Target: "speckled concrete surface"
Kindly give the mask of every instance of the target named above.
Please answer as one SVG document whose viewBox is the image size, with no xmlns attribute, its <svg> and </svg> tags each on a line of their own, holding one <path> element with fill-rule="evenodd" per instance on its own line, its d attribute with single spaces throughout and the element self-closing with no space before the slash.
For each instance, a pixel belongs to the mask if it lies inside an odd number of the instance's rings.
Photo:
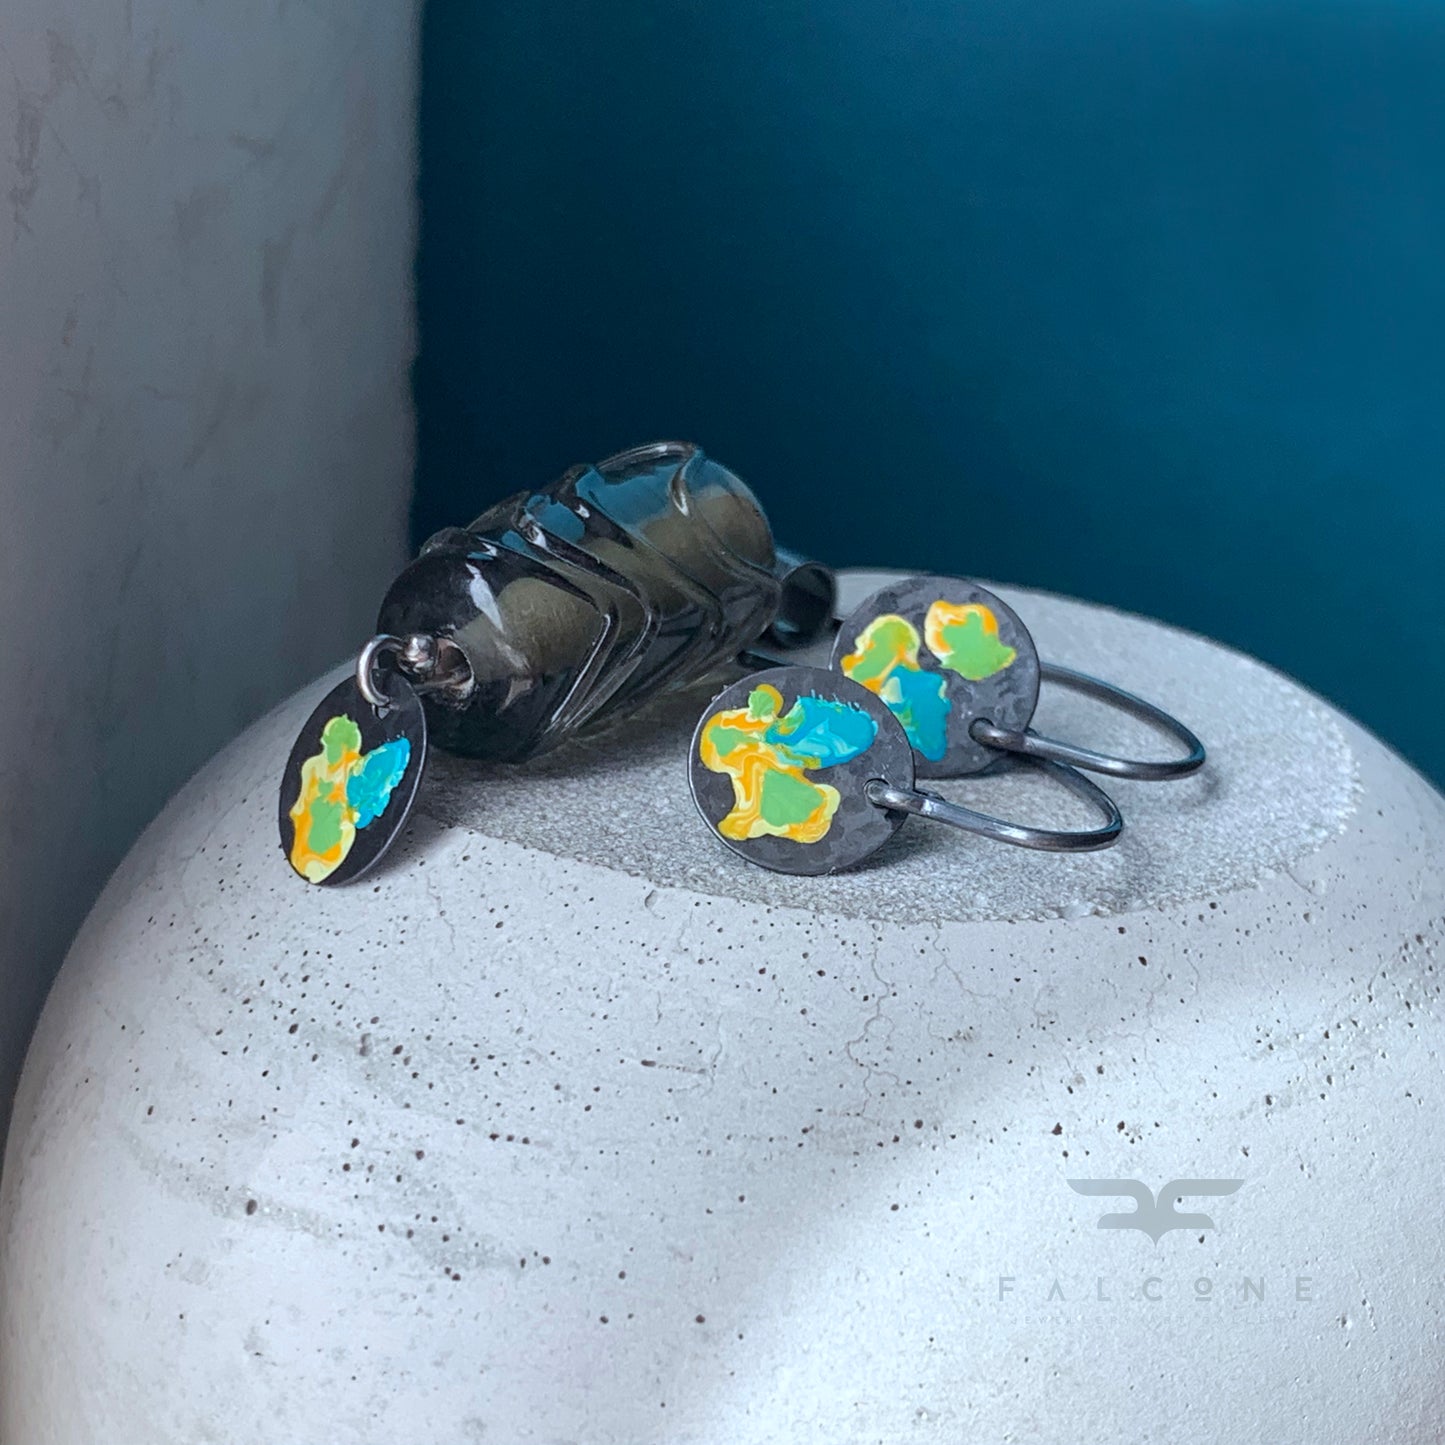
<svg viewBox="0 0 1445 1445">
<path fill-rule="evenodd" d="M 690 824 L 681 774 L 649 784 L 672 724 L 648 726 L 608 788 L 577 758 L 486 780 L 443 766 L 408 843 L 385 870 L 349 891 L 310 890 L 287 873 L 274 842 L 274 778 L 314 689 L 256 727 L 184 789 L 122 867 L 75 944 L 26 1063 L 0 1198 L 0 1439 L 8 1445 L 294 1441 L 680 1442 L 1230 1441 L 1426 1441 L 1442 1417 L 1439 1185 L 1445 1166 L 1439 958 L 1445 927 L 1445 802 L 1376 741 L 1261 667 L 1166 629 L 1061 601 L 1014 595 L 1048 656 L 1104 670 L 1180 709 L 1216 750 L 1210 779 L 1120 794 L 1134 821 L 1135 850 L 1072 863 L 948 841 L 898 852 L 856 879 L 803 882 L 749 870 Z M 1071 1192 L 1076 1178 L 1241 1178 L 1237 1194 L 1181 1205 L 1209 1210 L 1215 1227 L 1162 1236 L 1095 1228 L 1113 1202 Z"/>
</svg>

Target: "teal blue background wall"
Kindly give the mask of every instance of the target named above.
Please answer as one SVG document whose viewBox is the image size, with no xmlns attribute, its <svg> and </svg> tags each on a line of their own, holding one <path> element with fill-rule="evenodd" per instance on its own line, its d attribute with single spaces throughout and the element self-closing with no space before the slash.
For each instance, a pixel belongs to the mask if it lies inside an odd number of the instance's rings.
<svg viewBox="0 0 1445 1445">
<path fill-rule="evenodd" d="M 624 445 L 664 435 L 694 438 L 753 482 L 786 540 L 839 563 L 898 564 L 998 578 L 1092 597 L 1210 633 L 1288 670 L 1368 723 L 1441 781 L 1445 768 L 1445 4 L 1029 0 L 429 1 L 424 43 L 418 535 L 470 517 L 488 500 Z"/>
</svg>

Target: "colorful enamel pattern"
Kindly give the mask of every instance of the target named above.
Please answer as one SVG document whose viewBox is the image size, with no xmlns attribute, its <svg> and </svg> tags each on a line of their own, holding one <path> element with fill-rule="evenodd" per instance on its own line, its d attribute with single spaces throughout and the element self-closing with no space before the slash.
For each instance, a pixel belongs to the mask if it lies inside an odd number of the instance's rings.
<svg viewBox="0 0 1445 1445">
<path fill-rule="evenodd" d="M 691 743 L 689 774 L 693 798 L 705 822 L 728 847 L 749 860 L 776 871 L 808 875 L 828 874 L 852 866 L 888 841 L 906 815 L 876 806 L 865 797 L 865 787 L 872 779 L 911 789 L 914 773 L 912 751 L 902 727 L 875 695 L 832 670 L 787 666 L 757 673 L 727 688 L 704 710 Z"/>
<path fill-rule="evenodd" d="M 952 777 L 980 771 L 998 760 L 998 751 L 976 740 L 969 731 L 975 720 L 985 719 L 1007 729 L 1026 729 L 1038 701 L 1040 664 L 1030 634 L 1011 608 L 991 592 L 963 579 L 924 575 L 891 585 L 873 594 L 842 623 L 832 653 L 832 666 L 879 698 L 902 725 L 913 748 L 918 777 Z"/>
<path fill-rule="evenodd" d="M 426 724 L 419 697 L 405 680 L 393 674 L 387 681 L 389 706 L 378 710 L 363 698 L 351 677 L 330 691 L 305 723 L 294 744 L 282 780 L 279 805 L 280 844 L 293 870 L 311 883 L 332 885 L 349 882 L 361 876 L 382 857 L 405 821 L 422 775 L 426 752 Z"/>
</svg>

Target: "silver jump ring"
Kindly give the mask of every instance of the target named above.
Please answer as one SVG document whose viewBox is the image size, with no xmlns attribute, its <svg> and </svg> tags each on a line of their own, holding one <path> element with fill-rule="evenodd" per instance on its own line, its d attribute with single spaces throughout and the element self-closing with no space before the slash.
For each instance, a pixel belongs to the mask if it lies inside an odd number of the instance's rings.
<svg viewBox="0 0 1445 1445">
<path fill-rule="evenodd" d="M 1033 764 L 1053 776 L 1073 794 L 1091 805 L 1106 821 L 1102 826 L 1087 830 L 1048 830 L 1012 823 L 947 801 L 935 794 L 915 788 L 901 788 L 876 779 L 865 784 L 865 796 L 877 807 L 920 815 L 997 841 L 1035 850 L 1055 852 L 1081 852 L 1098 850 L 1113 845 L 1123 829 L 1123 819 L 1113 800 L 1094 783 L 1065 764 L 1034 757 Z"/>
<path fill-rule="evenodd" d="M 383 711 L 392 705 L 393 701 L 379 685 L 377 680 L 381 675 L 380 658 L 387 654 L 398 656 L 402 654 L 406 645 L 402 638 L 389 634 L 380 634 L 370 639 L 360 651 L 356 665 L 356 685 L 365 700 L 378 710 Z"/>
<path fill-rule="evenodd" d="M 1094 677 L 1056 664 L 1040 662 L 1040 677 L 1083 693 L 1153 725 L 1178 740 L 1187 750 L 1183 758 L 1162 760 L 1139 760 L 1117 757 L 1042 736 L 1030 728 L 1017 730 L 999 728 L 987 719 L 976 719 L 969 730 L 977 742 L 1038 760 L 1048 760 L 1124 779 L 1160 781 L 1183 777 L 1198 770 L 1207 759 L 1204 745 L 1186 726 L 1164 710 L 1116 686 Z"/>
</svg>

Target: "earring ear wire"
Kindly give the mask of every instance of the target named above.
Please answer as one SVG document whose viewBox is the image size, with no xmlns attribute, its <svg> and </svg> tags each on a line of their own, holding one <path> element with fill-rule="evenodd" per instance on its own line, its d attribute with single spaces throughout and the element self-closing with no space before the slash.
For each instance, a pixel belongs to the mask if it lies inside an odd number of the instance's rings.
<svg viewBox="0 0 1445 1445">
<path fill-rule="evenodd" d="M 903 723 L 915 750 L 921 777 L 952 777 L 981 771 L 1005 753 L 1059 763 L 1121 779 L 1161 782 L 1184 777 L 1204 766 L 1205 746 L 1189 728 L 1162 708 L 1102 679 L 1039 658 L 1032 636 L 1017 613 L 993 593 L 975 583 L 956 577 L 919 575 L 886 585 L 859 604 L 838 626 L 830 664 L 877 693 Z M 1159 759 L 1130 759 L 1041 735 L 1031 727 L 1042 683 L 1055 684 L 1082 693 L 1155 727 L 1184 748 L 1182 756 Z"/>
<path fill-rule="evenodd" d="M 776 871 L 813 876 L 840 872 L 861 862 L 882 847 L 909 816 L 918 816 L 1014 846 L 1053 852 L 1095 851 L 1115 844 L 1125 825 L 1117 807 L 1103 790 L 1068 765 L 1046 761 L 1030 762 L 1094 809 L 1104 821 L 1097 827 L 1082 830 L 1036 829 L 956 805 L 915 786 L 913 750 L 903 726 L 875 693 L 834 670 L 795 665 L 768 669 L 729 685 L 703 710 L 689 752 L 689 782 L 700 817 L 726 846 L 751 862 Z"/>
</svg>

